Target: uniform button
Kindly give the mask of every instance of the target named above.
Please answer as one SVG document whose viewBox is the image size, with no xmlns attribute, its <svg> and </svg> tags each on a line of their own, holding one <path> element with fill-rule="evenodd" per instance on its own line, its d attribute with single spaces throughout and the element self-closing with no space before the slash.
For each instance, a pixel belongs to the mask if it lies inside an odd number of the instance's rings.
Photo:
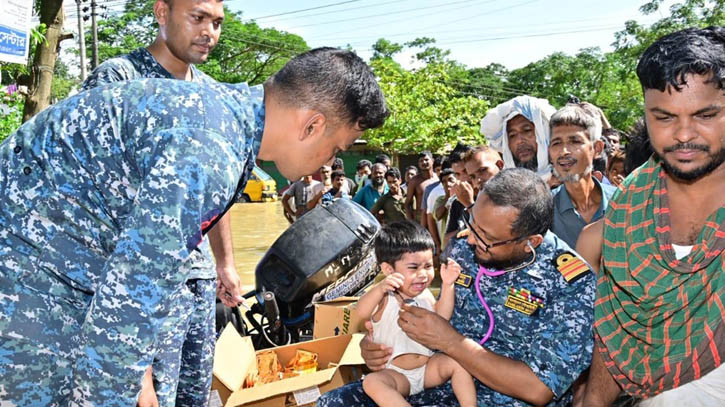
<svg viewBox="0 0 725 407">
<path fill-rule="evenodd" d="M 20 145 L 16 145 L 13 150 L 16 154 L 20 153 L 22 151 L 22 147 Z"/>
<path fill-rule="evenodd" d="M 30 167 L 25 167 L 23 170 L 23 171 L 25 175 L 29 175 L 32 171 Z"/>
</svg>

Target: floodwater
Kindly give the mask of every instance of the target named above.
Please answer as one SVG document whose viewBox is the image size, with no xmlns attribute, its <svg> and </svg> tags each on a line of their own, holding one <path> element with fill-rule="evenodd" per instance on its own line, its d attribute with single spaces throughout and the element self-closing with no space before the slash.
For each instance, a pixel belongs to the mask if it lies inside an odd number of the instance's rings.
<svg viewBox="0 0 725 407">
<path fill-rule="evenodd" d="M 253 203 L 240 203 L 233 206 L 230 211 L 235 264 L 243 286 L 243 293 L 254 288 L 255 282 L 254 272 L 257 264 L 272 244 L 290 225 L 283 215 L 283 208 L 280 201 L 275 202 Z"/>
</svg>

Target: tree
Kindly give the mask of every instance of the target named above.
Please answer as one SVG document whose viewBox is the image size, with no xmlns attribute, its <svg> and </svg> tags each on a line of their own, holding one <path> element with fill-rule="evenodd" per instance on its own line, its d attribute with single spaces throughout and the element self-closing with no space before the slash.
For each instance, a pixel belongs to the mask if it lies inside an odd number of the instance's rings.
<svg viewBox="0 0 725 407">
<path fill-rule="evenodd" d="M 277 30 L 273 28 L 260 28 L 256 22 L 242 22 L 241 13 L 232 13 L 225 9 L 225 18 L 219 42 L 210 55 L 208 61 L 198 67 L 217 80 L 232 83 L 245 82 L 252 85 L 261 83 L 281 68 L 291 57 L 310 49 L 305 41 L 297 35 Z"/>
<path fill-rule="evenodd" d="M 261 28 L 254 22 L 243 22 L 241 13 L 232 13 L 225 6 L 225 17 L 219 41 L 206 62 L 197 67 L 219 81 L 232 83 L 243 82 L 257 84 L 262 82 L 279 69 L 293 56 L 309 49 L 304 40 L 299 36 L 270 28 Z M 126 2 L 124 13 L 118 16 L 107 19 L 99 24 L 99 57 L 100 61 L 128 53 L 138 48 L 147 46 L 153 42 L 158 32 L 158 27 L 153 12 L 154 0 L 145 0 L 136 2 Z"/>
<path fill-rule="evenodd" d="M 44 109 L 50 104 L 51 90 L 54 69 L 58 54 L 59 45 L 61 41 L 71 37 L 62 35 L 64 15 L 62 6 L 63 0 L 39 0 L 40 16 L 40 23 L 47 27 L 45 40 L 36 46 L 33 64 L 30 70 L 30 79 L 23 112 L 23 121 L 26 121 L 36 114 Z"/>
<path fill-rule="evenodd" d="M 410 71 L 403 69 L 391 59 L 379 58 L 371 62 L 373 68 L 385 96 L 391 115 L 381 128 L 366 132 L 365 137 L 371 146 L 383 148 L 391 153 L 412 153 L 424 150 L 440 151 L 449 149 L 459 141 L 475 144 L 485 143 L 485 139 L 479 133 L 478 124 L 488 108 L 486 101 L 462 94 L 446 83 L 449 78 L 449 65 L 439 62 L 430 63 L 421 68 Z"/>
</svg>

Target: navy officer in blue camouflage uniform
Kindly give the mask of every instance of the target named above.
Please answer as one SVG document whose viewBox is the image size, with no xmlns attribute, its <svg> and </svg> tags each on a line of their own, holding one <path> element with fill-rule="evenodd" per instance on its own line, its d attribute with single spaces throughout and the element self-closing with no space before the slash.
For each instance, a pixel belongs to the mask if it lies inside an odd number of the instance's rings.
<svg viewBox="0 0 725 407">
<path fill-rule="evenodd" d="M 187 265 L 191 270 L 185 288 L 174 297 L 174 304 L 156 339 L 156 351 L 152 366 L 147 369 L 137 407 L 159 406 L 164 407 L 196 407 L 206 405 L 212 380 L 213 355 L 215 342 L 215 301 L 217 294 L 224 304 L 231 307 L 239 305 L 242 300 L 241 285 L 234 261 L 229 215 L 222 216 L 200 245 L 193 251 Z M 81 89 L 85 90 L 119 81 L 147 78 L 162 78 L 188 80 L 202 84 L 216 81 L 193 65 L 204 62 L 219 39 L 224 18 L 223 0 L 156 0 L 153 10 L 159 29 L 156 39 L 148 48 L 140 48 L 128 54 L 107 60 L 95 69 L 82 84 Z M 208 246 L 214 253 L 213 259 Z"/>
<path fill-rule="evenodd" d="M 572 400 L 572 384 L 590 364 L 593 342 L 592 331 L 595 280 L 586 263 L 565 243 L 548 230 L 553 216 L 553 203 L 548 186 L 534 173 L 525 169 L 507 169 L 488 180 L 470 212 L 469 236 L 453 240 L 446 254 L 462 266 L 463 272 L 456 285 L 454 314 L 449 322 L 423 309 L 406 305 L 399 319 L 400 326 L 411 338 L 456 360 L 474 376 L 479 406 L 523 406 L 532 405 L 565 406 Z M 317 403 L 317 407 L 375 406 L 363 391 L 359 381 L 326 393 Z M 407 398 L 412 406 L 455 406 L 457 402 L 449 383 Z M 368 366 L 374 370 L 383 368 L 391 350 L 372 342 L 367 335 L 361 346 Z M 475 287 L 479 275 L 480 298 Z"/>
<path fill-rule="evenodd" d="M 322 47 L 294 57 L 262 86 L 199 84 L 175 80 L 149 79 L 111 84 L 72 96 L 35 116 L 0 145 L 0 399 L 5 406 L 133 406 L 136 402 L 144 373 L 153 360 L 155 339 L 173 304 L 173 296 L 184 288 L 190 272 L 186 264 L 206 233 L 241 194 L 256 159 L 273 161 L 287 179 L 314 172 L 361 136 L 365 129 L 381 126 L 387 114 L 383 96 L 370 68 L 352 52 Z"/>
</svg>

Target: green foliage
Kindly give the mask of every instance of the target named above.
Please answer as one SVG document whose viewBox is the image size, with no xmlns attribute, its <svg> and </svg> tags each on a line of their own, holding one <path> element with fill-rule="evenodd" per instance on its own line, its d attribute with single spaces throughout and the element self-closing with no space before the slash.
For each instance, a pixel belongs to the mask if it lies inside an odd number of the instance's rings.
<svg viewBox="0 0 725 407">
<path fill-rule="evenodd" d="M 462 94 L 446 83 L 452 66 L 443 62 L 434 62 L 416 70 L 406 71 L 390 59 L 382 58 L 372 61 L 372 66 L 384 93 L 391 115 L 382 128 L 366 132 L 365 138 L 371 146 L 382 148 L 391 153 L 412 153 L 424 150 L 439 151 L 448 150 L 459 141 L 475 144 L 486 142 L 478 130 L 478 123 L 489 107 L 486 101 Z"/>
<path fill-rule="evenodd" d="M 126 1 L 124 13 L 98 22 L 98 54 L 99 62 L 130 52 L 140 47 L 149 45 L 155 39 L 158 27 L 153 12 L 154 0 L 141 0 L 139 1 Z M 85 37 L 89 58 L 92 45 L 92 37 L 89 27 L 86 27 L 87 31 Z"/>
<path fill-rule="evenodd" d="M 24 101 L 24 97 L 18 92 L 8 92 L 7 87 L 0 87 L 0 142 L 1 142 L 22 124 L 22 116 Z"/>
<path fill-rule="evenodd" d="M 225 18 L 219 42 L 210 55 L 207 62 L 198 67 L 218 81 L 232 83 L 245 82 L 251 85 L 262 83 L 270 76 L 279 70 L 292 56 L 305 51 L 309 49 L 305 41 L 299 36 L 271 28 L 261 28 L 254 22 L 242 22 L 241 13 L 232 13 L 225 9 Z"/>
</svg>

